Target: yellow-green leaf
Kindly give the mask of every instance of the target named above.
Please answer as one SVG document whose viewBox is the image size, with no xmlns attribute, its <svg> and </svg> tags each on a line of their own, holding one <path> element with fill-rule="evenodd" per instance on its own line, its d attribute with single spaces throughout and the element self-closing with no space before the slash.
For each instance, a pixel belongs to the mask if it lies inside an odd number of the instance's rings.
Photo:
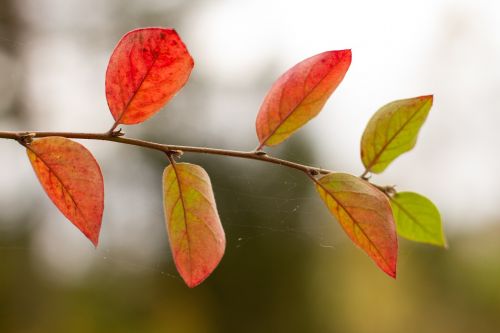
<svg viewBox="0 0 500 333">
<path fill-rule="evenodd" d="M 383 271 L 392 277 L 396 277 L 396 269 L 398 244 L 392 212 L 388 199 L 383 193 L 365 181 L 352 175 L 341 173 L 332 173 L 316 180 L 316 189 L 330 211 L 336 218 L 351 240 L 368 254 Z"/>
<path fill-rule="evenodd" d="M 375 173 L 379 173 L 385 170 L 390 163 L 401 154 L 410 150 L 415 146 L 419 131 L 425 120 L 429 112 L 433 102 L 433 95 L 412 98 L 394 101 L 380 108 L 373 116 L 368 123 L 361 140 L 361 157 L 366 170 Z"/>
<path fill-rule="evenodd" d="M 411 192 L 401 192 L 394 195 L 391 199 L 391 204 L 397 228 L 398 235 L 413 241 L 426 243 L 446 247 L 446 241 L 444 236 L 440 214 L 435 205 L 427 198 L 419 194 Z"/>
<path fill-rule="evenodd" d="M 189 287 L 195 287 L 206 279 L 216 267 L 224 254 L 225 246 L 225 235 L 218 214 L 209 176 L 202 167 L 186 163 L 170 164 L 165 170 L 163 177 L 164 208 L 168 234 L 174 261 L 179 273 Z"/>
</svg>

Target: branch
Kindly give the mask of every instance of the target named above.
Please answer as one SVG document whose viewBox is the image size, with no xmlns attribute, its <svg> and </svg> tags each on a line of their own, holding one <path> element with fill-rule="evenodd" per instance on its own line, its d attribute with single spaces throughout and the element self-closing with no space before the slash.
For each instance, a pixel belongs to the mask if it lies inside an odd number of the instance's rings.
<svg viewBox="0 0 500 333">
<path fill-rule="evenodd" d="M 6 131 L 0 131 L 0 138 L 16 140 L 21 144 L 25 145 L 35 138 L 54 136 L 77 139 L 99 140 L 119 143 L 141 147 L 156 150 L 170 154 L 177 154 L 186 152 L 226 156 L 240 158 L 256 160 L 280 165 L 304 172 L 310 176 L 332 173 L 333 171 L 306 165 L 274 157 L 261 150 L 247 151 L 242 151 L 192 146 L 170 145 L 137 139 L 124 137 L 122 131 L 110 131 L 103 133 L 58 132 L 22 131 L 18 132 Z"/>
</svg>

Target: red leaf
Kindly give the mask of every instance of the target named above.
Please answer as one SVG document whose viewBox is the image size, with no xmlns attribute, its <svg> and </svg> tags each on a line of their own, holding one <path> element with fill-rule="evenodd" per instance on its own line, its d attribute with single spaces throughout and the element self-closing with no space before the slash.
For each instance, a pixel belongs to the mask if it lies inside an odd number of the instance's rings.
<svg viewBox="0 0 500 333">
<path fill-rule="evenodd" d="M 178 271 L 188 286 L 192 288 L 204 281 L 218 265 L 225 251 L 225 235 L 218 214 L 209 176 L 201 166 L 186 163 L 170 164 L 165 170 L 163 178 L 164 208 L 168 234 L 173 257 Z"/>
<path fill-rule="evenodd" d="M 106 74 L 106 96 L 110 110 L 117 124 L 134 124 L 141 123 L 155 114 L 184 86 L 188 79 L 194 64 L 193 60 L 179 36 L 173 29 L 161 28 L 147 28 L 134 30 L 126 34 L 119 42 L 110 58 Z"/>
<path fill-rule="evenodd" d="M 27 146 L 27 153 L 34 170 L 42 186 L 57 208 L 97 247 L 104 205 L 104 188 L 102 175 L 98 164 L 92 155 L 85 147 L 78 143 L 63 137 L 47 137 L 45 138 L 37 139 Z"/>
<path fill-rule="evenodd" d="M 316 180 L 316 189 L 332 214 L 336 217 L 338 221 L 351 240 L 368 254 L 382 270 L 392 277 L 396 277 L 397 250 L 398 246 L 395 225 L 391 208 L 388 198 L 379 190 L 365 181 L 352 175 L 341 173 L 331 173 Z"/>
<path fill-rule="evenodd" d="M 264 100 L 257 117 L 256 128 L 260 144 L 259 148 L 265 145 L 272 146 L 282 142 L 319 113 L 330 96 L 343 79 L 351 63 L 351 50 L 342 50 L 340 51 L 328 51 L 309 58 L 297 64 L 281 76 L 273 85 Z"/>
</svg>

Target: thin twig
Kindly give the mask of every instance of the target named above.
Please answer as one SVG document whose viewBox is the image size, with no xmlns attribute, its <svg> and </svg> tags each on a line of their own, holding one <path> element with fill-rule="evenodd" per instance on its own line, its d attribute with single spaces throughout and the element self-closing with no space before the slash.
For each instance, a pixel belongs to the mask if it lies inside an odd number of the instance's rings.
<svg viewBox="0 0 500 333">
<path fill-rule="evenodd" d="M 131 145 L 160 151 L 173 154 L 186 153 L 196 153 L 226 156 L 240 158 L 256 160 L 269 163 L 277 164 L 304 172 L 309 175 L 329 174 L 333 171 L 294 162 L 274 157 L 261 150 L 249 151 L 242 151 L 203 147 L 175 145 L 171 145 L 125 137 L 121 130 L 115 131 L 114 130 L 103 133 L 89 133 L 65 132 L 20 131 L 16 132 L 8 131 L 0 131 L 0 138 L 16 140 L 21 143 L 28 136 L 33 139 L 54 136 L 76 139 L 101 140 Z"/>
<path fill-rule="evenodd" d="M 391 185 L 383 186 L 372 183 L 370 183 L 371 185 L 375 187 L 382 192 L 390 199 L 392 199 L 392 198 L 397 192 L 395 188 L 396 187 L 395 185 Z"/>
<path fill-rule="evenodd" d="M 368 175 L 369 173 L 369 169 L 365 169 L 365 170 L 361 176 L 360 174 L 360 178 L 365 179 L 363 180 L 367 180 L 369 179 Z"/>
<path fill-rule="evenodd" d="M 120 124 L 119 121 L 120 120 L 116 120 L 115 122 L 107 133 L 108 135 L 112 135 L 115 131 L 116 127 Z M 117 131 L 120 132 L 120 130 Z"/>
</svg>

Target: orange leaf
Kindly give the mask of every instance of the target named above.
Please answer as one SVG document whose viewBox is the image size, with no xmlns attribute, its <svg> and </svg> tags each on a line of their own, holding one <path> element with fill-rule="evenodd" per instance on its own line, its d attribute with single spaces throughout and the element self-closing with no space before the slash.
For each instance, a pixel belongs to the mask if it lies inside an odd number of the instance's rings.
<svg viewBox="0 0 500 333">
<path fill-rule="evenodd" d="M 380 191 L 365 181 L 352 175 L 340 173 L 333 173 L 316 180 L 316 188 L 320 196 L 352 241 L 367 253 L 383 271 L 392 277 L 396 277 L 397 250 L 398 246 L 395 225 L 390 204 L 386 196 Z"/>
<path fill-rule="evenodd" d="M 155 114 L 184 86 L 188 79 L 194 64 L 193 60 L 177 33 L 173 29 L 161 28 L 147 28 L 134 30 L 126 34 L 119 42 L 110 58 L 106 74 L 106 96 L 110 110 L 117 124 L 134 124 L 141 123 Z"/>
<path fill-rule="evenodd" d="M 104 205 L 104 188 L 102 175 L 98 164 L 92 155 L 85 147 L 78 143 L 63 137 L 47 137 L 45 138 L 37 139 L 27 146 L 27 153 L 34 170 L 42 186 L 49 197 L 58 208 L 93 244 L 97 247 Z"/>
<path fill-rule="evenodd" d="M 351 63 L 351 50 L 342 50 L 340 51 L 328 51 L 309 58 L 297 64 L 282 75 L 273 85 L 264 100 L 257 117 L 256 128 L 260 144 L 259 149 L 265 145 L 270 146 L 276 145 L 282 142 L 319 113 L 330 96 L 343 79 Z"/>
<path fill-rule="evenodd" d="M 192 288 L 198 285 L 208 277 L 219 263 L 224 253 L 225 247 L 225 235 L 218 214 L 209 176 L 202 167 L 186 163 L 170 164 L 164 171 L 163 180 L 164 205 L 165 215 L 172 254 L 178 271 L 188 286 Z"/>
</svg>

